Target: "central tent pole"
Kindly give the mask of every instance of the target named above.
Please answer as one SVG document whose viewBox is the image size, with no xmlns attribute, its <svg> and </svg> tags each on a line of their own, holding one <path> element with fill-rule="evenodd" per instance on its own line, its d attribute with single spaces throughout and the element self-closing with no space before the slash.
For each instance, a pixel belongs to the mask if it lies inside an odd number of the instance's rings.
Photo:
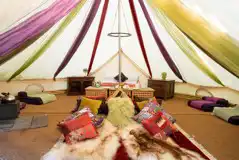
<svg viewBox="0 0 239 160">
<path fill-rule="evenodd" d="M 121 13 L 120 0 L 118 0 L 118 34 L 119 32 L 118 41 L 118 45 L 119 59 L 119 87 L 121 83 L 121 72 L 122 68 L 121 59 L 121 34 L 120 36 L 121 30 Z"/>
</svg>

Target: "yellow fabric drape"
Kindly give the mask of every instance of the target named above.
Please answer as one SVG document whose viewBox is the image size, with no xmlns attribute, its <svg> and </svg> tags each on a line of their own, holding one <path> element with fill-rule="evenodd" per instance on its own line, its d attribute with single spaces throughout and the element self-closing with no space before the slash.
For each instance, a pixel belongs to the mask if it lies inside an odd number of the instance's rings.
<svg viewBox="0 0 239 160">
<path fill-rule="evenodd" d="M 202 72 L 208 76 L 217 83 L 223 86 L 224 86 L 222 82 L 220 80 L 208 66 L 198 54 L 198 53 L 194 48 L 189 42 L 184 35 L 164 14 L 160 9 L 154 9 L 153 6 L 151 6 L 154 10 L 157 18 L 161 24 L 166 30 L 179 47 L 183 52 L 189 59 L 192 63 L 196 65 Z"/>
<path fill-rule="evenodd" d="M 238 77 L 239 77 L 239 43 L 227 34 L 228 33 L 223 32 L 218 28 L 209 22 L 204 19 L 194 11 L 188 8 L 179 0 L 148 0 L 155 8 L 161 9 L 168 18 L 197 45 L 204 50 L 206 54 L 231 73 Z"/>
</svg>

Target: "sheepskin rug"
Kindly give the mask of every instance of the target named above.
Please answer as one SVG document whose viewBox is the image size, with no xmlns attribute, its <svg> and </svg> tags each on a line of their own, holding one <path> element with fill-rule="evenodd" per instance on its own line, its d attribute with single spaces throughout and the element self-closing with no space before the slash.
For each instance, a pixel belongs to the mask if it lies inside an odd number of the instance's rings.
<svg viewBox="0 0 239 160">
<path fill-rule="evenodd" d="M 152 140 L 145 129 L 139 124 L 135 123 L 131 124 L 124 128 L 118 129 L 111 124 L 108 120 L 105 120 L 101 128 L 98 128 L 97 130 L 99 134 L 96 138 L 83 141 L 76 144 L 70 145 L 60 142 L 53 147 L 47 154 L 42 157 L 42 160 L 113 160 L 115 155 L 117 151 L 120 146 L 120 139 L 123 143 L 129 156 L 133 160 L 203 160 L 203 158 L 199 155 L 193 152 L 179 147 L 169 138 L 165 141 L 159 141 L 159 143 L 153 143 L 156 142 Z"/>
<path fill-rule="evenodd" d="M 62 142 L 60 142 L 51 149 L 46 155 L 42 157 L 42 160 L 112 160 L 115 155 L 115 154 L 120 146 L 119 137 L 117 132 L 117 128 L 112 125 L 108 120 L 105 120 L 104 123 L 101 128 L 97 129 L 97 130 L 99 134 L 96 138 L 83 141 L 76 144 L 70 145 L 68 145 Z"/>
</svg>

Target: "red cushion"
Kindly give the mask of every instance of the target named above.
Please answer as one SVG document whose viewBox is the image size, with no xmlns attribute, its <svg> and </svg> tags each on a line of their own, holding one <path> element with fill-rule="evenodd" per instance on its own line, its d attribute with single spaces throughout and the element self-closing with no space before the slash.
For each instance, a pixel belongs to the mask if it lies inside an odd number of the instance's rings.
<svg viewBox="0 0 239 160">
<path fill-rule="evenodd" d="M 96 137 L 98 134 L 95 127 L 90 123 L 78 129 L 71 132 L 65 136 L 66 143 L 71 144 L 73 144 L 81 141 L 85 139 L 88 139 Z"/>
<path fill-rule="evenodd" d="M 79 117 L 78 118 L 67 121 L 63 124 L 62 125 L 63 131 L 66 132 L 62 134 L 66 134 L 70 133 L 70 132 L 85 126 L 88 124 L 91 124 L 92 122 L 91 118 L 89 117 L 88 113 L 85 113 Z"/>
</svg>

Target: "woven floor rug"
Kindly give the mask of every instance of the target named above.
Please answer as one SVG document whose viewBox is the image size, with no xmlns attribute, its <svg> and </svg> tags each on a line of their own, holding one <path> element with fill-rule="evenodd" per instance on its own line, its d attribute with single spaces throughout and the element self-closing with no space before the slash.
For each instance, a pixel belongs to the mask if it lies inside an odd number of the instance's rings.
<svg viewBox="0 0 239 160">
<path fill-rule="evenodd" d="M 0 120 L 0 132 L 7 132 L 16 130 L 31 129 L 36 128 L 47 127 L 48 125 L 48 116 L 46 115 L 39 115 L 37 116 L 26 116 L 20 117 L 16 119 L 12 120 Z"/>
</svg>

